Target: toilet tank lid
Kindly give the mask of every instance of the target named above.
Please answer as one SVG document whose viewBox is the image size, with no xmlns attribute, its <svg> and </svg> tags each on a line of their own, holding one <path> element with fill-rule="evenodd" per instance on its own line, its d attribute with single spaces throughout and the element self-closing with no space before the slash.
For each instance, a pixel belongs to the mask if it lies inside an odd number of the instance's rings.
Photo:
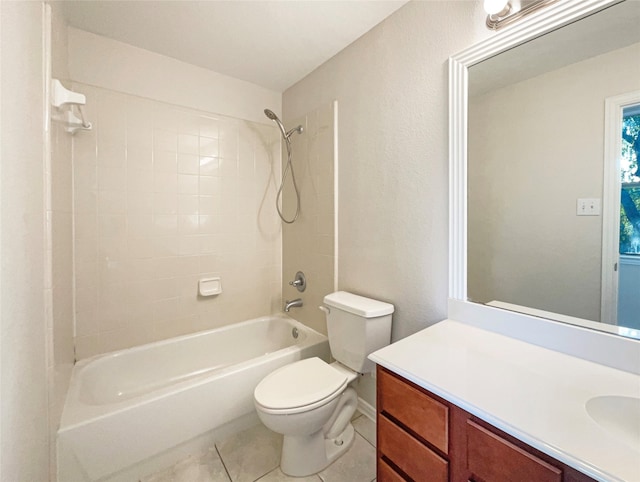
<svg viewBox="0 0 640 482">
<path fill-rule="evenodd" d="M 325 296 L 324 303 L 329 306 L 339 309 L 367 318 L 371 318 L 383 316 L 390 314 L 394 312 L 394 305 L 384 302 L 357 295 L 344 291 L 338 291 Z"/>
</svg>

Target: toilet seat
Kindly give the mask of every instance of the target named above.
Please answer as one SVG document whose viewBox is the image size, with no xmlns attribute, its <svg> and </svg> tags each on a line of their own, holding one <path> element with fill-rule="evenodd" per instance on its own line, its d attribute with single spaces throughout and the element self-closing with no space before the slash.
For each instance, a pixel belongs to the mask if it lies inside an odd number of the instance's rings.
<svg viewBox="0 0 640 482">
<path fill-rule="evenodd" d="M 254 393 L 254 399 L 261 409 L 268 413 L 292 414 L 311 410 L 330 402 L 341 393 L 348 382 L 348 377 L 320 359 L 315 357 L 302 360 L 280 368 L 267 376 L 257 386 Z"/>
</svg>

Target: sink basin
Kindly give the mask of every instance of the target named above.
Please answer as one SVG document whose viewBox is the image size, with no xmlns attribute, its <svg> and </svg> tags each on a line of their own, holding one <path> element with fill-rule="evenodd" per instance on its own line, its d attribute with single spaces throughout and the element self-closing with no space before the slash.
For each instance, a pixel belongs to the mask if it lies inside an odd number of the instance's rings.
<svg viewBox="0 0 640 482">
<path fill-rule="evenodd" d="M 586 404 L 586 410 L 590 417 L 608 433 L 631 447 L 640 453 L 640 398 L 623 396 L 598 396 L 588 400 Z"/>
</svg>

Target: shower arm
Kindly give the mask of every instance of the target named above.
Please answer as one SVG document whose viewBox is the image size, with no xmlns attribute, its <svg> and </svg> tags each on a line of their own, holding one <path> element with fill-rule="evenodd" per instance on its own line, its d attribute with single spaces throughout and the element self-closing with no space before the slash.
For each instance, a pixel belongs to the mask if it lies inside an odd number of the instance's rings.
<svg viewBox="0 0 640 482">
<path fill-rule="evenodd" d="M 285 134 L 286 139 L 288 140 L 291 135 L 295 132 L 300 133 L 300 135 L 303 131 L 303 129 L 302 125 L 298 125 L 298 126 L 291 129 L 287 132 Z"/>
</svg>

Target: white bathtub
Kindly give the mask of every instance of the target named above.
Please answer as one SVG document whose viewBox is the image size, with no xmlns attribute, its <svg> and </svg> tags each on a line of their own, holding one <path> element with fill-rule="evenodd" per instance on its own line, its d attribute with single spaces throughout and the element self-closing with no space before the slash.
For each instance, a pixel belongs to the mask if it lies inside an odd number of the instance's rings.
<svg viewBox="0 0 640 482">
<path fill-rule="evenodd" d="M 128 479 L 114 476 L 161 453 L 254 412 L 253 392 L 259 381 L 276 368 L 300 359 L 317 356 L 328 360 L 329 349 L 326 337 L 289 318 L 264 317 L 220 328 L 111 353 L 78 362 L 74 368 L 58 434 L 58 471 L 61 481 L 66 482 Z M 298 337 L 292 335 L 295 327 Z"/>
</svg>

